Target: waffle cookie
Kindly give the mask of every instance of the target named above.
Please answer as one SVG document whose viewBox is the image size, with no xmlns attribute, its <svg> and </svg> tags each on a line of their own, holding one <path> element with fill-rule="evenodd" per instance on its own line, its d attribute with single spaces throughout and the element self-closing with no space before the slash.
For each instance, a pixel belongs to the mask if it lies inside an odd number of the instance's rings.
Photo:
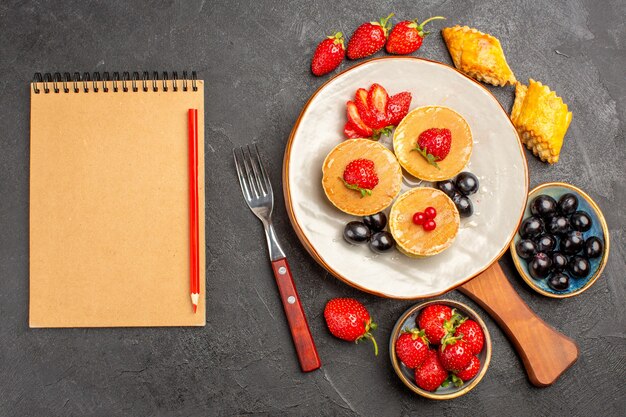
<svg viewBox="0 0 626 417">
<path fill-rule="evenodd" d="M 564 138 L 572 118 L 572 112 L 568 112 L 568 106 L 547 86 L 530 78 L 528 87 L 517 82 L 515 99 L 511 113 L 511 119 L 519 134 L 523 143 L 537 156 L 543 161 L 553 164 L 558 161 Z"/>
</svg>

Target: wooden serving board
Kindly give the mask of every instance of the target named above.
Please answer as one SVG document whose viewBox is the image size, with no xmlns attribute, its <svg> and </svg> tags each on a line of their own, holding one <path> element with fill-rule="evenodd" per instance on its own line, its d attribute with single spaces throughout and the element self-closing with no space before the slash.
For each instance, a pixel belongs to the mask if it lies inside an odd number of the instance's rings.
<svg viewBox="0 0 626 417">
<path fill-rule="evenodd" d="M 546 387 L 554 383 L 577 359 L 579 355 L 579 349 L 574 341 L 553 328 L 536 315 L 520 297 L 512 286 L 497 262 L 482 273 L 457 289 L 471 298 L 490 314 L 507 335 L 521 358 L 531 383 L 538 387 Z"/>
</svg>

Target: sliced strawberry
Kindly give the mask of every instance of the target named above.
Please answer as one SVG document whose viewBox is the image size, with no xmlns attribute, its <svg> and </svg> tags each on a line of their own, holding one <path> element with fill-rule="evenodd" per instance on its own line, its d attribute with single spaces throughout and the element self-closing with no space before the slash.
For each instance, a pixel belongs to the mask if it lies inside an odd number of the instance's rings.
<svg viewBox="0 0 626 417">
<path fill-rule="evenodd" d="M 370 88 L 368 95 L 368 106 L 375 120 L 369 125 L 374 129 L 380 129 L 389 125 L 389 121 L 387 115 L 387 105 L 389 97 L 385 89 L 381 85 L 374 83 Z"/>
<path fill-rule="evenodd" d="M 362 136 L 361 135 L 357 133 L 357 129 L 353 124 L 353 123 L 349 121 L 345 123 L 344 129 L 344 133 L 346 137 L 346 138 L 353 139 L 361 138 Z"/>
<path fill-rule="evenodd" d="M 364 123 L 359 114 L 356 104 L 352 101 L 347 101 L 347 114 L 348 120 L 352 125 L 355 131 L 360 137 L 365 138 L 370 138 L 373 134 L 373 130 L 368 126 Z"/>
<path fill-rule="evenodd" d="M 358 106 L 360 102 L 366 109 L 368 106 L 368 92 L 365 88 L 360 88 L 356 91 L 355 96 L 355 102 Z"/>
<path fill-rule="evenodd" d="M 412 98 L 411 93 L 407 92 L 401 92 L 390 97 L 387 106 L 387 113 L 390 125 L 397 126 L 401 121 L 408 113 Z"/>
<path fill-rule="evenodd" d="M 368 105 L 368 101 L 367 99 L 368 95 L 368 91 L 360 87 L 355 94 L 355 102 L 357 109 L 362 121 L 369 127 L 373 128 L 376 124 L 376 118 L 373 114 Z"/>
</svg>

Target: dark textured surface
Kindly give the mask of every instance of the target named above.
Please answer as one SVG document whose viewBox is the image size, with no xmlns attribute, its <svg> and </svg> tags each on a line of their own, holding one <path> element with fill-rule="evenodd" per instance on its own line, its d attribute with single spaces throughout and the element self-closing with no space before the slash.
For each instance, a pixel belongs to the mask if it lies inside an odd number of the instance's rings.
<svg viewBox="0 0 626 417">
<path fill-rule="evenodd" d="M 626 196 L 625 177 L 626 31 L 626 3 L 618 0 L 561 2 L 524 0 L 508 2 L 367 1 L 347 3 L 327 1 L 191 2 L 158 1 L 140 2 L 0 2 L 0 416 L 90 416 L 297 415 L 623 415 L 626 408 L 626 315 L 625 252 Z M 306 100 L 326 78 L 316 79 L 309 74 L 309 60 L 317 41 L 338 28 L 349 34 L 361 22 L 385 15 L 392 10 L 404 18 L 446 15 L 448 24 L 465 23 L 500 37 L 510 64 L 521 81 L 531 77 L 547 84 L 564 97 L 574 114 L 559 164 L 550 167 L 529 156 L 531 185 L 554 180 L 568 181 L 588 191 L 604 210 L 612 234 L 611 257 L 602 278 L 582 296 L 560 301 L 542 297 L 529 289 L 515 273 L 508 253 L 501 263 L 520 295 L 543 318 L 580 344 L 580 360 L 553 386 L 540 390 L 529 385 L 518 357 L 495 324 L 484 314 L 494 341 L 492 364 L 481 384 L 465 397 L 449 402 L 433 402 L 415 396 L 397 379 L 388 361 L 387 339 L 397 317 L 413 303 L 375 298 L 352 289 L 332 278 L 307 255 L 288 223 L 280 189 L 282 155 L 288 134 Z M 207 205 L 207 327 L 198 329 L 107 329 L 29 330 L 27 324 L 28 298 L 28 189 L 29 109 L 28 84 L 34 71 L 107 71 L 196 69 L 206 81 Z M 310 374 L 300 374 L 267 258 L 260 225 L 244 206 L 231 162 L 231 148 L 254 140 L 261 144 L 277 193 L 276 227 L 283 240 L 323 363 L 323 369 Z M 353 346 L 328 336 L 321 313 L 327 298 L 352 295 L 365 302 L 379 324 L 380 357 L 376 358 L 367 344 Z M 437 29 L 418 55 L 451 63 Z M 507 109 L 512 102 L 513 88 L 490 88 Z M 448 296 L 474 305 L 456 291 Z"/>
</svg>

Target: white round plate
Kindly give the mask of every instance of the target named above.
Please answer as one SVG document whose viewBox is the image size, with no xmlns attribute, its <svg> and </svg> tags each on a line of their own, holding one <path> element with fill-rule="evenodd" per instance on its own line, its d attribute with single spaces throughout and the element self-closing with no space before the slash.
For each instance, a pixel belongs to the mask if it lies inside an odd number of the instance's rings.
<svg viewBox="0 0 626 417">
<path fill-rule="evenodd" d="M 528 176 L 526 159 L 518 135 L 501 105 L 483 86 L 444 64 L 412 57 L 376 58 L 355 66 L 331 79 L 316 92 L 305 106 L 293 129 L 286 149 L 283 170 L 283 181 L 287 210 L 296 233 L 310 254 L 333 275 L 347 283 L 364 291 L 384 297 L 414 299 L 440 295 L 464 283 L 484 270 L 499 258 L 507 248 L 521 220 L 528 194 Z M 343 139 L 343 127 L 346 121 L 346 102 L 353 99 L 356 90 L 361 87 L 369 89 L 371 83 L 380 83 L 391 95 L 408 90 L 412 95 L 411 109 L 427 105 L 443 105 L 451 108 L 463 116 L 469 124 L 474 138 L 473 153 L 466 169 L 477 175 L 480 181 L 480 192 L 471 196 L 475 211 L 474 215 L 461 221 L 461 228 L 452 246 L 440 254 L 429 258 L 415 259 L 404 256 L 395 250 L 386 254 L 375 254 L 366 246 L 351 246 L 342 239 L 345 223 L 358 218 L 342 213 L 326 199 L 321 183 L 323 158 Z M 403 192 L 412 187 L 427 185 L 405 174 Z M 391 148 L 391 136 L 380 140 Z"/>
</svg>

